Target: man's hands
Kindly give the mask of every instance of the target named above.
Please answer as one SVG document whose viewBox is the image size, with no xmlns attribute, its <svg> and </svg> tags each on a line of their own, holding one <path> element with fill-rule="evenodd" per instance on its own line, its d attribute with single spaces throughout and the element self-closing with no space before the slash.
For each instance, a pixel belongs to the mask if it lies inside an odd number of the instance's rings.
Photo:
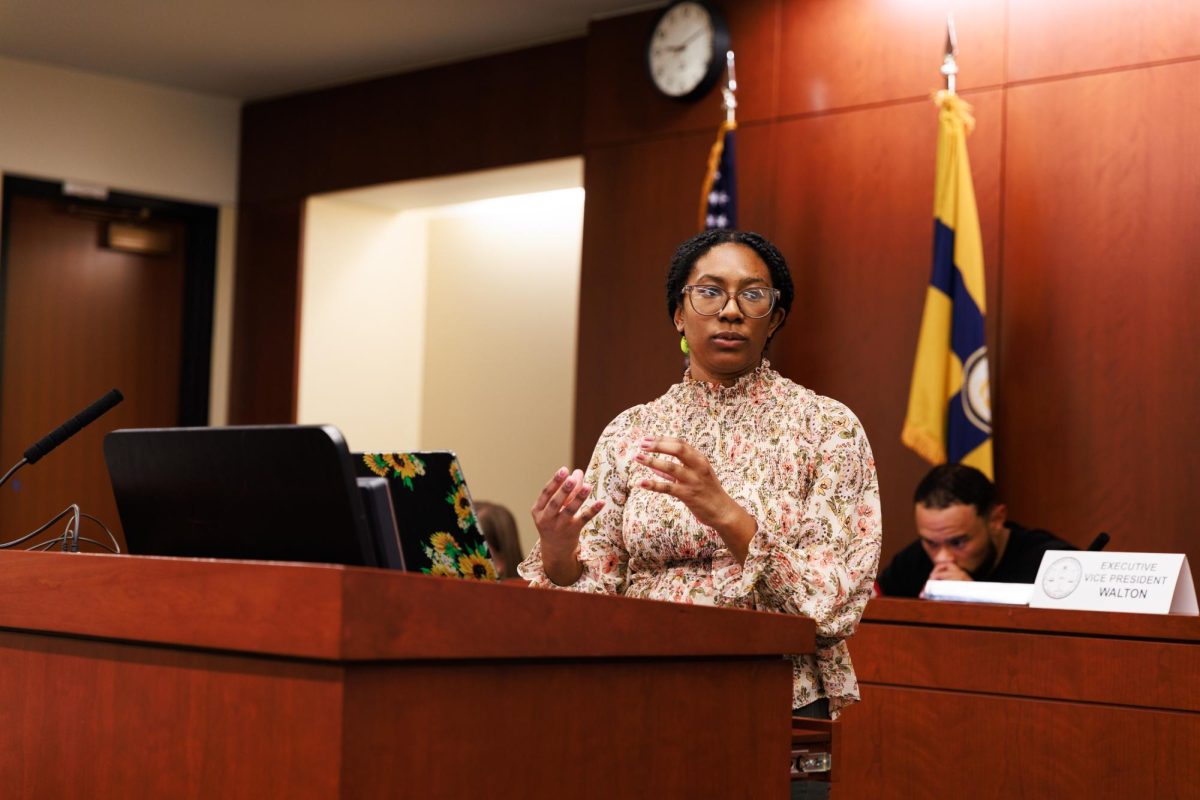
<svg viewBox="0 0 1200 800">
<path fill-rule="evenodd" d="M 929 580 L 945 580 L 970 581 L 974 579 L 964 570 L 952 561 L 948 560 L 935 563 L 934 567 L 929 576 Z"/>
</svg>

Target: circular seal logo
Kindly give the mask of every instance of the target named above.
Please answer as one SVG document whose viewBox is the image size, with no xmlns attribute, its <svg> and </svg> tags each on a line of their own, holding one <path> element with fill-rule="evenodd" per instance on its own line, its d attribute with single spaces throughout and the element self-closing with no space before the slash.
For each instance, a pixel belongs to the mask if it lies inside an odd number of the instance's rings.
<svg viewBox="0 0 1200 800">
<path fill-rule="evenodd" d="M 1078 586 L 1082 577 L 1082 564 L 1077 558 L 1066 556 L 1058 559 L 1049 565 L 1042 579 L 1042 588 L 1047 596 L 1054 599 L 1062 599 L 1071 594 Z"/>
<path fill-rule="evenodd" d="M 980 347 L 965 361 L 963 384 L 961 392 L 963 409 L 966 417 L 974 426 L 988 434 L 991 433 L 990 380 L 985 347 Z"/>
</svg>

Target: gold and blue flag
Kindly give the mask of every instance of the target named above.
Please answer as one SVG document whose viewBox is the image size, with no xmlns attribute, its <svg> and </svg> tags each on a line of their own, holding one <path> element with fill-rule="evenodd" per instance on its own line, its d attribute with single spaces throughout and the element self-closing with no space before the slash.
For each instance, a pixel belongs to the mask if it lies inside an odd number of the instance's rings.
<svg viewBox="0 0 1200 800">
<path fill-rule="evenodd" d="M 986 306 L 982 242 L 965 138 L 975 125 L 970 106 L 952 92 L 941 91 L 934 98 L 940 109 L 935 192 L 933 265 L 915 357 L 908 407 L 901 437 L 903 443 L 932 464 L 955 462 L 973 466 L 993 478 L 990 384 L 984 326 Z"/>
<path fill-rule="evenodd" d="M 737 229 L 737 203 L 735 141 L 736 121 L 728 118 L 719 128 L 717 138 L 710 151 L 704 182 L 702 186 L 699 224 L 701 229 Z"/>
</svg>

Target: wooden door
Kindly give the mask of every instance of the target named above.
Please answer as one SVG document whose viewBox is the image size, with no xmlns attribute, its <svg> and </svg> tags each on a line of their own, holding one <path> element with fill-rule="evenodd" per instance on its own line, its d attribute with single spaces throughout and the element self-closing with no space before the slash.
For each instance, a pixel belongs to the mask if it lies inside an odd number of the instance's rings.
<svg viewBox="0 0 1200 800">
<path fill-rule="evenodd" d="M 93 213 L 82 213 L 67 200 L 14 195 L 8 197 L 6 242 L 7 260 L 3 281 L 3 360 L 0 364 L 0 470 L 17 461 L 31 444 L 114 387 L 121 390 L 126 400 L 34 465 L 26 466 L 0 492 L 0 540 L 7 541 L 36 528 L 73 502 L 101 520 L 124 542 L 102 452 L 103 435 L 119 427 L 174 426 L 179 418 L 185 279 L 185 225 L 160 219 L 153 224 L 169 229 L 174 243 L 170 255 L 154 256 L 115 251 L 102 246 L 106 220 Z M 106 540 L 99 526 L 85 520 L 82 535 Z"/>
</svg>

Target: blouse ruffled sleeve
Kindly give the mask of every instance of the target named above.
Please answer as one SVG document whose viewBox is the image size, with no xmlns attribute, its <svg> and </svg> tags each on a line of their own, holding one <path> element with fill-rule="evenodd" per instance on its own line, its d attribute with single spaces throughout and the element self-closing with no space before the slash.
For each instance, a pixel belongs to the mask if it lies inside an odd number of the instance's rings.
<svg viewBox="0 0 1200 800">
<path fill-rule="evenodd" d="M 581 531 L 578 556 L 584 570 L 578 580 L 569 586 L 559 586 L 547 577 L 542 563 L 540 541 L 534 545 L 529 555 L 518 567 L 518 574 L 534 587 L 564 589 L 581 592 L 623 594 L 627 574 L 628 554 L 624 546 L 622 523 L 625 503 L 628 495 L 628 478 L 631 466 L 629 455 L 634 452 L 631 443 L 637 440 L 631 433 L 632 409 L 620 415 L 608 425 L 598 441 L 585 474 L 585 482 L 594 487 L 592 498 L 605 500 L 605 507 Z"/>
<path fill-rule="evenodd" d="M 879 490 L 873 455 L 861 424 L 847 408 L 836 403 L 833 409 L 821 409 L 826 416 L 822 438 L 812 457 L 812 470 L 807 493 L 780 492 L 776 497 L 766 498 L 744 564 L 739 564 L 727 550 L 719 551 L 714 561 L 714 575 L 719 602 L 806 616 L 815 620 L 819 648 L 852 635 L 871 594 L 881 541 Z"/>
</svg>

